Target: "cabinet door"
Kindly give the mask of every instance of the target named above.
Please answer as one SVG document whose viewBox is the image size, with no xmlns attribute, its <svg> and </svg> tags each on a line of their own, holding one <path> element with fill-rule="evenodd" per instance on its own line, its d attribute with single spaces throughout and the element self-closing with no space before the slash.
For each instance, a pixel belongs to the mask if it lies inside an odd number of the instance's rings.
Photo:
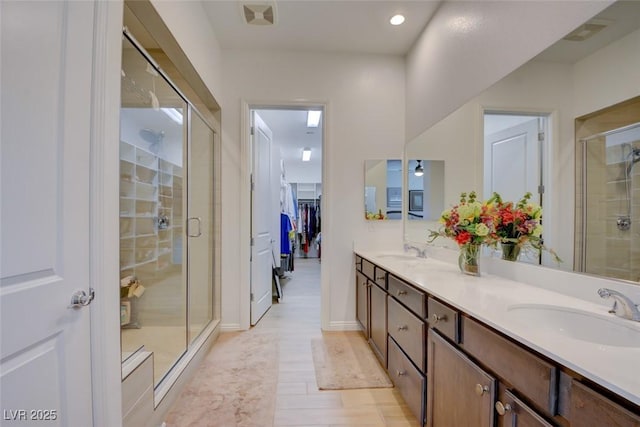
<svg viewBox="0 0 640 427">
<path fill-rule="evenodd" d="M 508 390 L 501 390 L 498 400 L 494 406 L 498 415 L 497 420 L 497 427 L 552 427 L 552 425 L 545 420 L 532 409 L 525 404 L 516 397 Z"/>
<path fill-rule="evenodd" d="M 359 272 L 356 272 L 356 317 L 362 328 L 364 334 L 367 339 L 369 338 L 368 317 L 368 282 L 366 276 Z"/>
<path fill-rule="evenodd" d="M 593 390 L 574 380 L 571 387 L 571 407 L 570 420 L 571 426 L 586 426 L 590 425 L 597 426 L 640 427 L 640 414 L 631 412 L 621 407 Z"/>
<path fill-rule="evenodd" d="M 482 370 L 458 350 L 443 339 L 433 330 L 429 330 L 428 337 L 427 415 L 427 426 L 432 427 L 464 426 L 485 427 L 492 427 L 494 423 L 494 407 L 496 388 L 496 383 L 495 379 Z"/>
<path fill-rule="evenodd" d="M 370 314 L 369 318 L 370 332 L 370 343 L 383 366 L 387 368 L 387 305 L 386 292 L 377 286 L 374 285 L 369 287 L 370 291 Z"/>
</svg>

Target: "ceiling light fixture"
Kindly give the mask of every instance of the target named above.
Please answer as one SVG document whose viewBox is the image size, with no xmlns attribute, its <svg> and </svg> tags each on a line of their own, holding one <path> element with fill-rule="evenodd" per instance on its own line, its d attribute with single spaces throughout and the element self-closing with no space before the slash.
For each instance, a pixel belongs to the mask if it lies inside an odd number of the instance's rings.
<svg viewBox="0 0 640 427">
<path fill-rule="evenodd" d="M 322 111 L 308 111 L 307 120 L 307 127 L 318 127 L 319 125 L 320 120 Z"/>
<path fill-rule="evenodd" d="M 174 108 L 161 108 L 161 111 L 167 115 L 167 116 L 180 125 L 184 124 L 183 123 L 183 116 L 181 112 L 178 109 Z"/>
<path fill-rule="evenodd" d="M 422 165 L 421 164 L 421 160 L 417 160 L 417 165 L 414 171 L 414 175 L 419 177 L 424 175 L 424 170 Z"/>
<path fill-rule="evenodd" d="M 308 148 L 304 148 L 302 154 L 302 160 L 303 162 L 307 162 L 310 161 L 311 153 L 311 149 L 307 147 Z"/>
<path fill-rule="evenodd" d="M 397 14 L 390 18 L 390 24 L 396 26 L 403 24 L 405 22 L 405 18 L 403 15 L 399 14 Z"/>
</svg>

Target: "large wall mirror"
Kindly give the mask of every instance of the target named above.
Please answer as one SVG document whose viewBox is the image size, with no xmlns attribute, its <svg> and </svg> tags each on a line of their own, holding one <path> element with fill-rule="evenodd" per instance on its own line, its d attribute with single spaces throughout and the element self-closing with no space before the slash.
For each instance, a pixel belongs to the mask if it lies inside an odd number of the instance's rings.
<svg viewBox="0 0 640 427">
<path fill-rule="evenodd" d="M 402 159 L 384 159 L 382 160 L 365 160 L 364 216 L 368 220 L 401 220 L 403 198 L 402 195 L 403 181 L 402 172 Z"/>
<path fill-rule="evenodd" d="M 640 277 L 622 276 L 605 267 L 596 272 L 591 272 L 578 262 L 584 242 L 580 232 L 583 211 L 599 212 L 602 234 L 591 236 L 591 245 L 602 245 L 604 239 L 638 240 L 635 246 L 640 248 L 640 234 L 622 236 L 615 222 L 629 211 L 627 203 L 586 205 L 582 195 L 581 176 L 592 179 L 596 169 L 605 180 L 608 172 L 635 170 L 624 165 L 635 160 L 636 147 L 633 143 L 607 151 L 619 154 L 601 157 L 602 164 L 619 163 L 618 167 L 583 170 L 581 133 L 575 133 L 580 123 L 589 123 L 585 119 L 620 105 L 629 104 L 633 98 L 640 96 L 640 2 L 619 1 L 471 100 L 406 145 L 405 161 L 416 159 L 443 159 L 449 167 L 445 170 L 444 189 L 444 208 L 457 203 L 461 192 L 476 191 L 484 200 L 497 190 L 510 194 L 505 198 L 517 200 L 521 192 L 533 190 L 535 200 L 542 204 L 545 245 L 553 248 L 563 261 L 559 264 L 545 251 L 538 262 L 546 266 L 568 270 L 585 271 L 605 276 L 638 281 Z M 415 221 L 405 220 L 405 240 L 425 244 L 428 230 L 439 228 L 437 221 L 427 221 L 416 227 Z M 603 186 L 621 186 L 623 195 L 639 191 L 632 186 L 639 180 L 612 180 Z M 618 266 L 635 264 L 634 255 L 640 260 L 640 250 L 630 250 L 621 257 L 613 257 Z M 455 247 L 455 243 L 446 239 L 437 239 L 436 244 Z M 606 235 L 606 229 L 615 229 L 614 235 Z M 606 142 L 598 150 L 606 152 Z M 632 214 L 630 221 L 640 223 Z M 628 192 L 625 185 L 632 185 Z"/>
</svg>

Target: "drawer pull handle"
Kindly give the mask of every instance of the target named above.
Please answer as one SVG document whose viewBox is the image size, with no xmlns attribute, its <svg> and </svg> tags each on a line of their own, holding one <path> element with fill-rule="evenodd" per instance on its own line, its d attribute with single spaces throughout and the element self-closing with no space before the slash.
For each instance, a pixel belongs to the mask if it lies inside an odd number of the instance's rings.
<svg viewBox="0 0 640 427">
<path fill-rule="evenodd" d="M 397 377 L 398 376 L 404 376 L 406 375 L 406 371 L 396 370 Z"/>
<path fill-rule="evenodd" d="M 444 315 L 441 316 L 435 313 L 432 315 L 433 323 L 435 324 L 439 323 L 441 321 L 445 322 L 447 321 L 447 317 L 448 316 Z"/>
<path fill-rule="evenodd" d="M 489 387 L 488 386 L 484 386 L 480 384 L 476 384 L 475 387 L 475 392 L 478 396 L 482 396 L 489 391 Z"/>
<path fill-rule="evenodd" d="M 407 291 L 402 290 L 398 290 L 397 292 L 397 296 L 399 296 L 406 295 L 407 293 Z"/>
<path fill-rule="evenodd" d="M 399 325 L 397 328 L 399 331 L 408 330 L 408 326 L 406 325 Z"/>
<path fill-rule="evenodd" d="M 508 412 L 512 410 L 512 406 L 508 403 L 503 404 L 502 402 L 498 401 L 497 401 L 495 405 L 496 410 L 500 416 L 503 416 Z"/>
<path fill-rule="evenodd" d="M 376 277 L 376 281 L 383 280 L 385 279 L 385 276 L 379 276 L 381 277 Z"/>
</svg>

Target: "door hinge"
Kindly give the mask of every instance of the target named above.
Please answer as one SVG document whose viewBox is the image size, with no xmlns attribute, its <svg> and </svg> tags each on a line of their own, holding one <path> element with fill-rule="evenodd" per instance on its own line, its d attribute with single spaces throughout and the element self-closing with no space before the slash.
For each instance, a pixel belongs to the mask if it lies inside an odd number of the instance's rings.
<svg viewBox="0 0 640 427">
<path fill-rule="evenodd" d="M 250 245 L 253 246 L 254 246 L 255 242 L 254 238 L 252 236 L 250 240 Z"/>
<path fill-rule="evenodd" d="M 545 189 L 544 185 L 539 185 L 538 188 L 538 193 L 540 194 L 544 194 Z"/>
<path fill-rule="evenodd" d="M 538 140 L 539 142 L 543 142 L 545 138 L 545 133 L 543 132 L 539 132 L 538 135 Z"/>
<path fill-rule="evenodd" d="M 250 128 L 250 135 L 253 136 L 254 134 L 254 128 L 252 125 Z"/>
<path fill-rule="evenodd" d="M 253 179 L 253 174 L 250 174 L 250 190 L 253 191 L 254 191 L 255 187 L 255 183 Z"/>
<path fill-rule="evenodd" d="M 250 293 L 250 301 L 253 302 L 254 302 L 255 298 L 254 297 L 254 293 Z"/>
</svg>

